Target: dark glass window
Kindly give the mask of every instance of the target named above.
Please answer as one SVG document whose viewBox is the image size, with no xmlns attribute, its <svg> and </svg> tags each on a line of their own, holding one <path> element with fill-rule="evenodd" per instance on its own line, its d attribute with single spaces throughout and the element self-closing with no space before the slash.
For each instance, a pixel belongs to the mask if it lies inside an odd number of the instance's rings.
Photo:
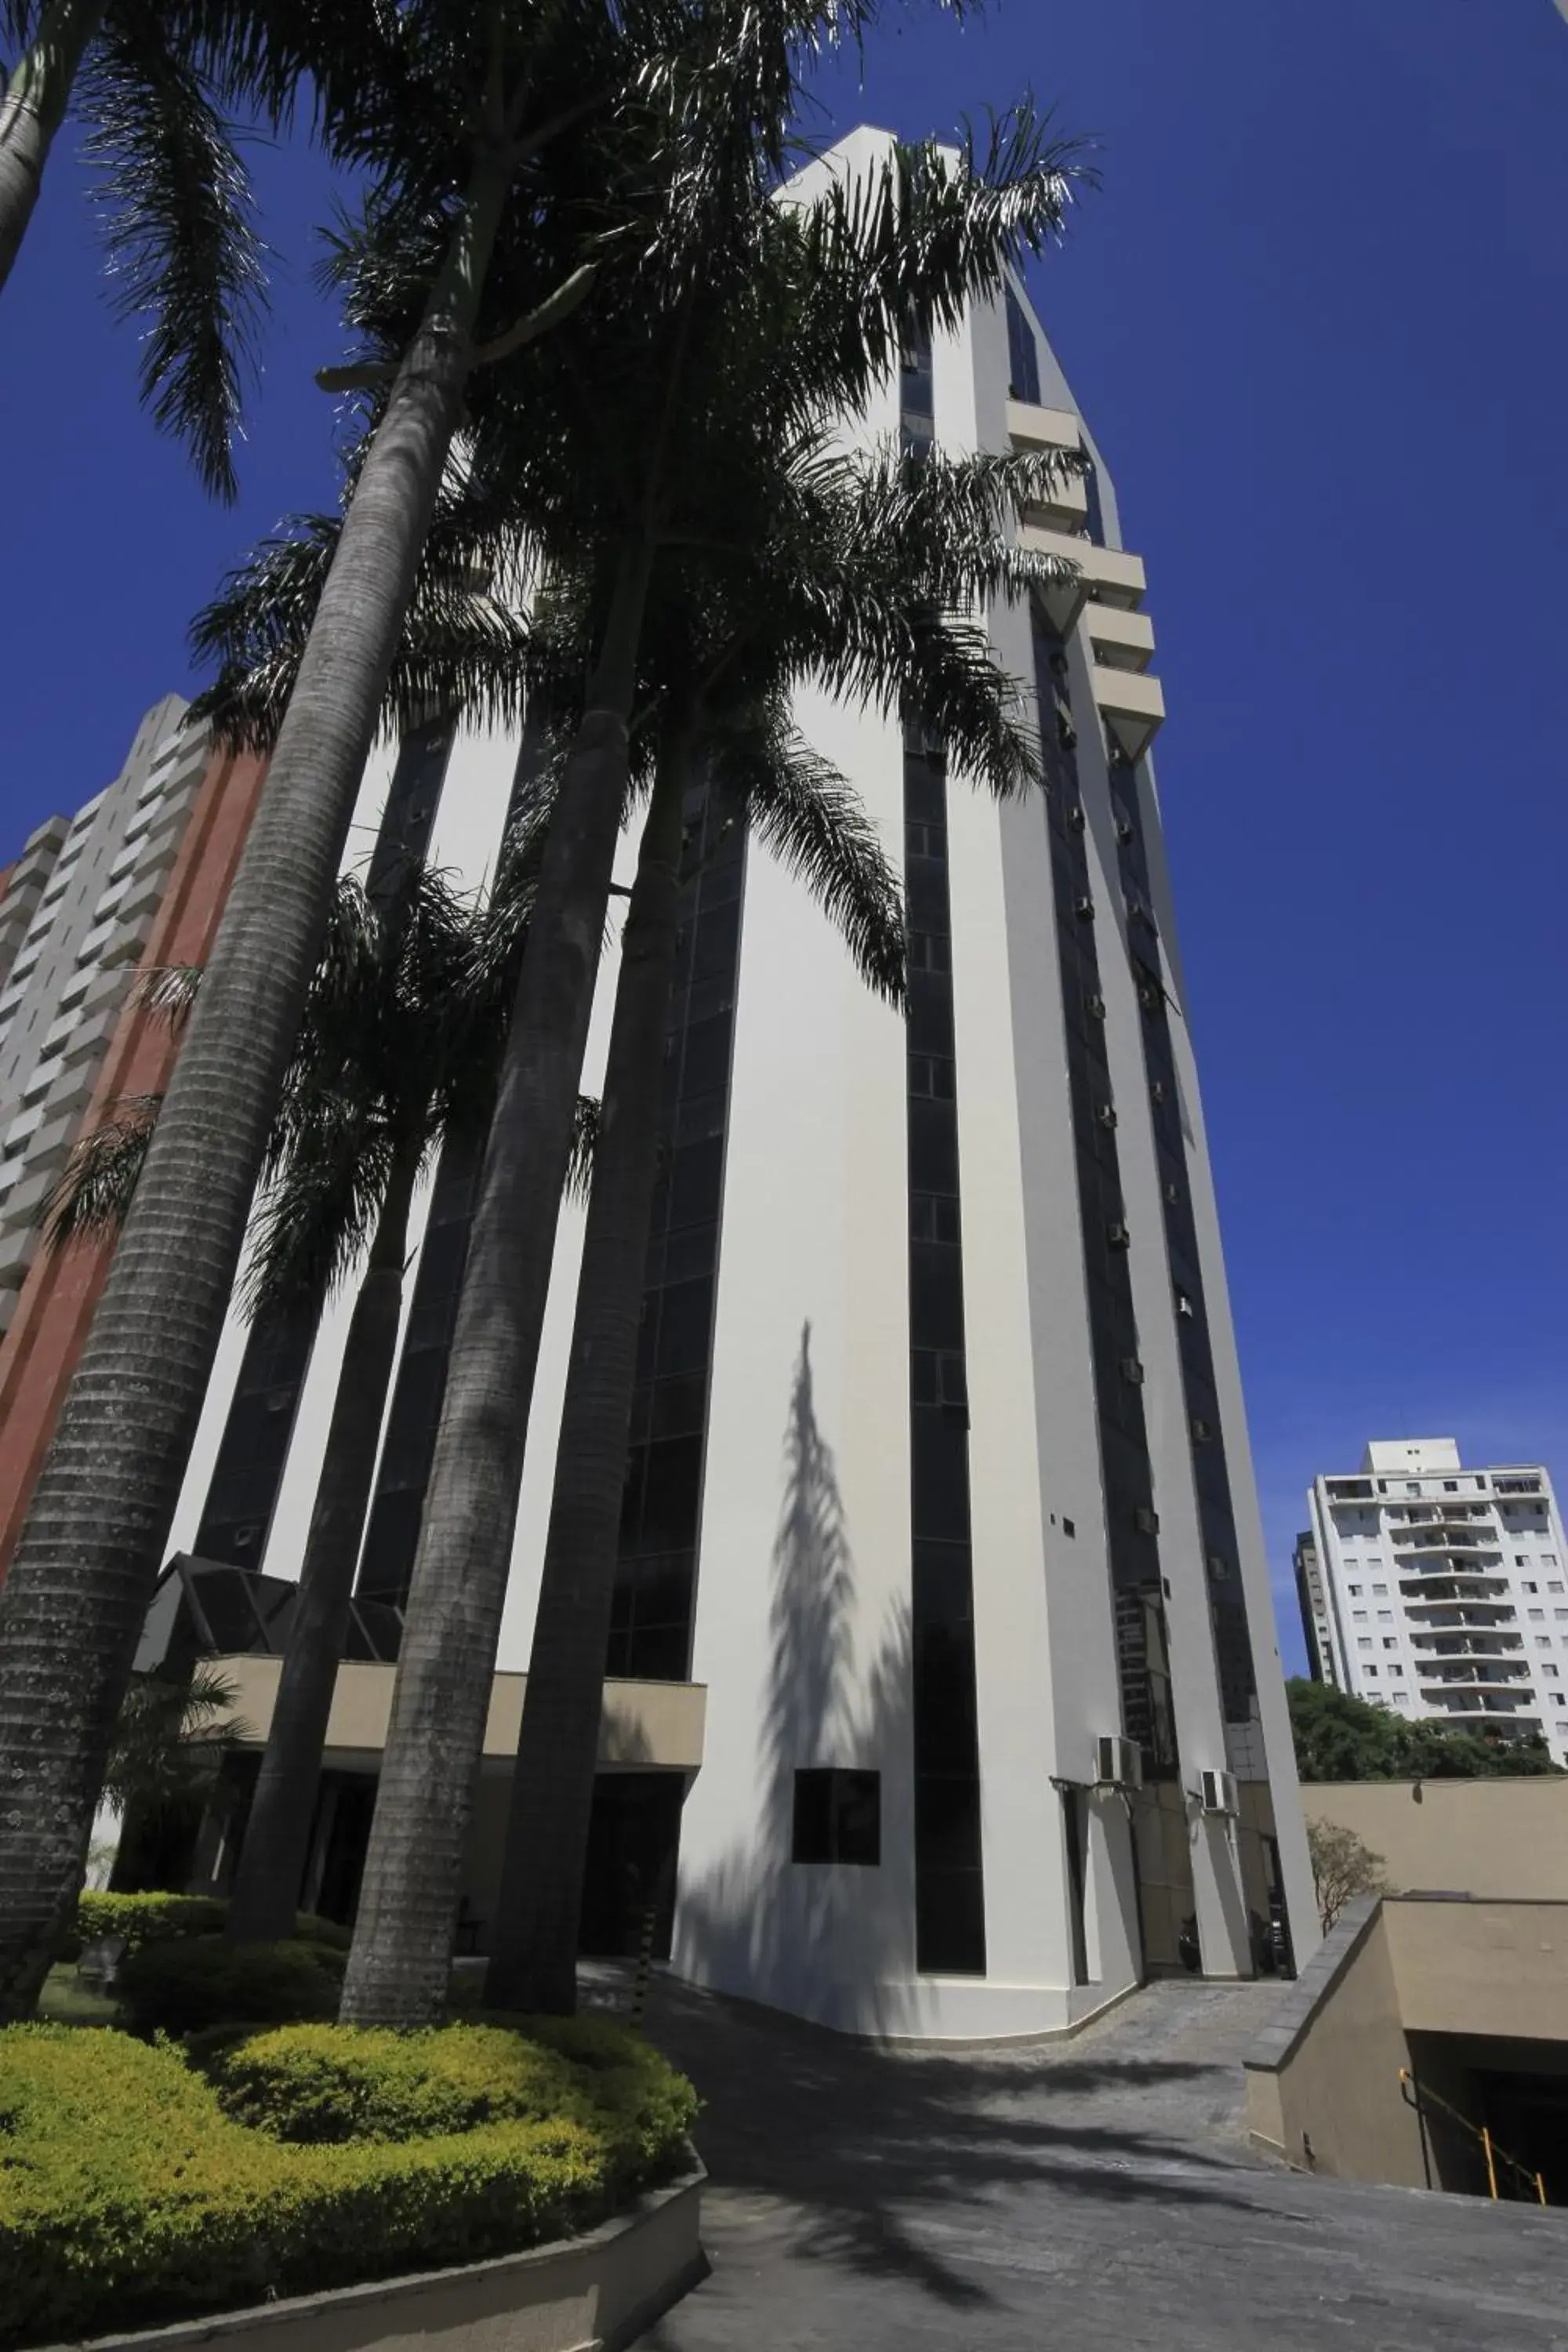
<svg viewBox="0 0 1568 2352">
<path fill-rule="evenodd" d="M 968 1423 L 957 1114 L 947 851 L 945 762 L 929 745 L 910 735 L 904 762 L 907 897 L 911 984 L 907 1038 L 912 1574 L 911 1691 L 915 1783 L 916 1960 L 921 1971 L 984 1974 L 985 1958 L 968 1466 Z"/>
<path fill-rule="evenodd" d="M 797 1770 L 795 1776 L 792 1862 L 805 1864 L 839 1864 L 864 1866 L 880 1865 L 880 1776 L 879 1771 L 829 1768 Z"/>
<path fill-rule="evenodd" d="M 1011 286 L 1005 294 L 1009 357 L 1010 392 L 1013 398 L 1037 405 L 1042 401 L 1037 346 L 1022 305 Z"/>
<path fill-rule="evenodd" d="M 1073 1981 L 1077 1986 L 1089 1982 L 1086 1922 L 1087 1868 L 1086 1843 L 1087 1795 L 1083 1790 L 1068 1787 L 1060 1791 L 1062 1807 L 1067 1867 Z"/>
</svg>

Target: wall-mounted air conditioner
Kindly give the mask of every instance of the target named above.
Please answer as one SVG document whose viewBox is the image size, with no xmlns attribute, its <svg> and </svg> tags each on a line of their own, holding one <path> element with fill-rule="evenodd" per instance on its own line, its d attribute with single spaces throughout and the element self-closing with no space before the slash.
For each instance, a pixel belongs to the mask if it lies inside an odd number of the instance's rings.
<svg viewBox="0 0 1568 2352">
<path fill-rule="evenodd" d="M 1099 1736 L 1095 1742 L 1095 1779 L 1099 1785 L 1128 1789 L 1142 1787 L 1142 1756 L 1137 1744 L 1121 1736 Z"/>
<path fill-rule="evenodd" d="M 1201 1772 L 1201 1807 L 1205 1813 L 1235 1816 L 1239 1811 L 1237 1785 L 1235 1776 L 1227 1770 L 1205 1769 Z"/>
</svg>

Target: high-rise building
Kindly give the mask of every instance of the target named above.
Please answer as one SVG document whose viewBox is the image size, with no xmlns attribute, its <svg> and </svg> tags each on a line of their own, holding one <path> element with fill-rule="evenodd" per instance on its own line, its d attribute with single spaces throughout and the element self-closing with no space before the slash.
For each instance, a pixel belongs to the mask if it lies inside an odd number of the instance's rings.
<svg viewBox="0 0 1568 2352">
<path fill-rule="evenodd" d="M 668 1041 L 669 1145 L 650 1238 L 584 1937 L 602 1949 L 624 1932 L 628 1884 L 656 1900 L 676 1967 L 694 1978 L 847 2028 L 964 2036 L 1058 2029 L 1084 2018 L 1152 1968 L 1238 1976 L 1316 1942 L 1315 1916 L 1150 751 L 1163 713 L 1142 560 L 1124 546 L 1110 478 L 1020 286 L 907 352 L 845 437 L 854 447 L 1059 448 L 1087 461 L 1027 522 L 1027 541 L 1078 566 L 1070 583 L 991 618 L 997 650 L 1038 713 L 1048 789 L 999 806 L 950 771 L 942 748 L 876 712 L 803 694 L 795 715 L 805 736 L 850 776 L 905 867 L 911 978 L 908 1020 L 870 999 L 799 886 L 697 790 L 688 810 L 694 860 Z M 274 1650 L 301 1555 L 347 1318 L 341 1303 L 315 1336 L 228 1334 L 182 1504 L 156 1639 Z M 391 1667 L 376 1664 L 415 1556 L 476 1171 L 449 1151 L 430 1189 L 361 1574 L 355 1665 L 346 1669 L 309 1899 L 349 1900 Z M 417 802 L 434 860 L 478 878 L 536 748 L 438 730 L 367 778 L 358 854 L 387 808 Z M 582 1234 L 566 1212 L 534 1404 L 500 1664 L 526 1667 Z M 477 1940 L 491 1903 L 516 1686 L 503 1675 L 469 1846 L 468 1921 Z M 856 168 L 880 139 L 859 131 L 823 168 Z M 601 1051 L 614 960 L 607 959 L 595 1020 Z M 248 1680 L 244 1712 L 264 1717 L 268 1683 Z"/>
<path fill-rule="evenodd" d="M 264 767 L 251 755 L 209 752 L 204 731 L 181 730 L 184 703 L 170 696 L 144 718 L 121 775 L 70 822 L 56 817 L 31 837 L 0 898 L 0 1246 L 4 1251 L 4 1338 L 0 1341 L 0 1579 L 5 1572 L 113 1252 L 107 1237 L 81 1237 L 62 1252 L 40 1248 L 39 1213 L 77 1136 L 162 1093 L 179 1045 L 169 1021 L 131 998 L 134 966 L 205 963 L 242 848 Z"/>
<path fill-rule="evenodd" d="M 1302 1607 L 1315 1673 L 1358 1697 L 1389 1707 L 1410 1720 L 1433 1719 L 1493 1738 L 1544 1738 L 1554 1761 L 1568 1765 L 1568 1549 L 1550 1476 L 1540 1464 L 1465 1469 L 1454 1440 L 1440 1438 L 1372 1443 L 1357 1473 L 1321 1475 L 1308 1497 L 1318 1577 Z"/>
<path fill-rule="evenodd" d="M 119 776 L 68 819 L 53 816 L 29 836 L 0 895 L 0 1335 L 7 1328 L 38 1244 L 38 1213 L 79 1130 L 140 956 L 158 910 L 208 758 L 205 730 L 182 730 L 185 702 L 168 695 L 142 717 Z"/>
<path fill-rule="evenodd" d="M 1337 1685 L 1340 1677 L 1334 1661 L 1331 1636 L 1331 1611 L 1316 1540 L 1310 1529 L 1298 1535 L 1293 1559 L 1297 1592 L 1311 1678 Z"/>
</svg>

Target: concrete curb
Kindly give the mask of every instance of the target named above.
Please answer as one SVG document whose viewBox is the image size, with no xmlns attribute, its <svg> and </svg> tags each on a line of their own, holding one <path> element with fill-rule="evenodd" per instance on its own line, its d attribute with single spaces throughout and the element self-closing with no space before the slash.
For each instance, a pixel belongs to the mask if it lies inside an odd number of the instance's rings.
<svg viewBox="0 0 1568 2352">
<path fill-rule="evenodd" d="M 1285 2063 L 1311 2022 L 1318 2007 L 1352 1959 L 1373 1925 L 1384 1897 L 1366 1895 L 1348 1904 L 1331 1931 L 1320 1945 L 1294 1984 L 1284 1992 L 1271 2022 L 1259 2032 L 1243 2053 L 1243 2066 L 1249 2072 L 1276 2072 Z"/>
<path fill-rule="evenodd" d="M 688 2169 L 584 2235 L 451 2269 L 359 2284 L 327 2293 L 284 2299 L 154 2328 L 94 2338 L 86 2346 L 45 2347 L 45 2352 L 192 2352 L 204 2346 L 234 2347 L 240 2352 L 621 2352 L 709 2273 L 700 2240 L 700 2200 L 707 2172 L 689 2146 Z"/>
</svg>

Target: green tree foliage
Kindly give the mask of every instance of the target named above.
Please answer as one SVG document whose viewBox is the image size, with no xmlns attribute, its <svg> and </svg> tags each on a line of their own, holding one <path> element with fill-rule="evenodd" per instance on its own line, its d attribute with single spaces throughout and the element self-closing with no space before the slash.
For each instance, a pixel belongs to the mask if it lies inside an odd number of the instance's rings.
<svg viewBox="0 0 1568 2352">
<path fill-rule="evenodd" d="M 1540 1736 L 1525 1738 L 1487 1738 L 1427 1720 L 1411 1722 L 1325 1684 L 1297 1677 L 1287 1682 L 1298 1769 L 1303 1782 L 1528 1776 L 1539 1776 L 1557 1770 Z"/>
</svg>

